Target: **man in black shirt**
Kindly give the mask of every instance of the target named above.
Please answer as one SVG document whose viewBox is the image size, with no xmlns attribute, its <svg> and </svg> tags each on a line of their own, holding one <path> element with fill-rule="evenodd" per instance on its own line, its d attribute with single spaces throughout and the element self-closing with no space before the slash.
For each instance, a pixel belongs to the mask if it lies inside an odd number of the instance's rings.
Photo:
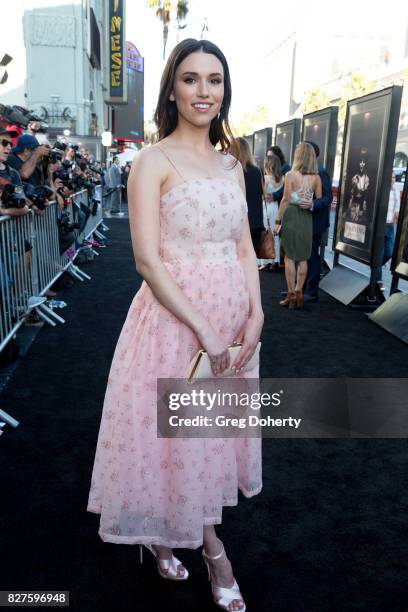
<svg viewBox="0 0 408 612">
<path fill-rule="evenodd" d="M 40 145 L 35 137 L 28 134 L 24 134 L 18 138 L 17 145 L 12 150 L 7 160 L 8 165 L 15 169 L 20 175 L 22 180 L 36 186 L 44 184 L 44 179 L 42 171 L 38 166 L 38 162 L 41 157 L 50 155 L 48 147 L 44 145 Z"/>
</svg>

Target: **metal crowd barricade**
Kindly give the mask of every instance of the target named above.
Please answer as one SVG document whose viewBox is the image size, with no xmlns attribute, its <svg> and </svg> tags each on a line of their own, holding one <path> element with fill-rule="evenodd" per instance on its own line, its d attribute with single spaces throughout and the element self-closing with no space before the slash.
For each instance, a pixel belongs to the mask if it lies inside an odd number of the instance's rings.
<svg viewBox="0 0 408 612">
<path fill-rule="evenodd" d="M 59 213 L 57 204 L 54 200 L 46 209 L 43 215 L 34 215 L 33 256 L 33 267 L 32 274 L 34 295 L 40 295 L 46 292 L 50 287 L 69 266 L 71 262 L 69 258 L 64 254 L 60 254 L 59 245 L 58 220 Z"/>
<path fill-rule="evenodd" d="M 64 253 L 60 254 L 60 246 L 58 222 L 64 212 L 68 214 L 71 223 L 78 222 L 78 211 L 82 202 L 88 207 L 88 193 L 86 189 L 74 195 L 72 206 L 60 209 L 55 201 L 49 203 L 42 215 L 37 215 L 32 211 L 23 216 L 18 217 L 0 216 L 0 352 L 5 347 L 30 313 L 35 310 L 41 319 L 54 326 L 56 321 L 63 323 L 65 320 L 45 305 L 45 293 L 66 270 L 80 281 L 92 278 L 77 267 L 74 262 L 80 248 L 75 247 L 94 234 L 103 239 L 103 235 L 98 229 L 109 229 L 103 224 L 102 205 L 102 188 L 98 185 L 93 192 L 97 202 L 90 202 L 90 209 L 95 205 L 94 215 L 90 214 L 81 233 L 76 229 L 76 243 Z"/>
<path fill-rule="evenodd" d="M 32 257 L 32 264 L 30 268 L 32 283 L 33 296 L 42 296 L 55 282 L 64 271 L 68 271 L 78 279 L 91 278 L 76 267 L 67 253 L 60 253 L 60 246 L 58 222 L 63 212 L 58 206 L 54 200 L 46 208 L 43 215 L 34 215 L 32 226 L 32 242 L 33 246 Z M 50 325 L 55 326 L 54 318 L 61 323 L 65 322 L 63 318 L 58 315 L 43 303 L 34 307 L 40 317 Z"/>
<path fill-rule="evenodd" d="M 108 229 L 103 225 L 102 202 L 102 186 L 100 185 L 94 187 L 93 191 L 91 192 L 85 189 L 74 195 L 74 204 L 76 208 L 76 214 L 74 214 L 78 222 L 81 216 L 80 211 L 88 215 L 88 217 L 84 226 L 78 234 L 77 239 L 78 244 L 81 245 L 94 234 L 101 239 L 105 237 L 97 230 L 101 224 L 104 229 Z M 99 255 L 99 253 L 93 249 L 92 249 L 95 255 Z"/>
<path fill-rule="evenodd" d="M 0 351 L 4 348 L 14 335 L 23 322 L 23 316 L 29 311 L 29 297 L 33 294 L 32 279 L 30 272 L 31 262 L 25 248 L 31 239 L 33 218 L 34 214 L 31 210 L 28 214 L 18 217 L 0 216 Z"/>
<path fill-rule="evenodd" d="M 81 233 L 76 232 L 75 241 L 71 248 L 60 254 L 59 220 L 64 212 L 68 213 L 71 222 L 78 222 L 77 212 L 82 202 L 88 205 L 88 192 L 85 190 L 74 196 L 72 205 L 60 210 L 56 201 L 49 203 L 43 214 L 39 215 L 30 210 L 26 215 L 17 217 L 0 216 L 0 351 L 2 351 L 21 326 L 28 315 L 34 310 L 41 319 L 54 327 L 57 322 L 64 323 L 64 319 L 45 304 L 47 298 L 43 295 L 65 270 L 82 281 L 89 276 L 73 263 L 78 251 L 75 244 L 94 233 L 104 238 L 97 228 L 108 229 L 103 223 L 102 208 L 102 188 L 95 189 L 95 197 L 100 202 L 93 202 L 95 215 L 90 214 Z M 19 424 L 13 417 L 0 408 L 0 419 L 15 427 Z"/>
</svg>

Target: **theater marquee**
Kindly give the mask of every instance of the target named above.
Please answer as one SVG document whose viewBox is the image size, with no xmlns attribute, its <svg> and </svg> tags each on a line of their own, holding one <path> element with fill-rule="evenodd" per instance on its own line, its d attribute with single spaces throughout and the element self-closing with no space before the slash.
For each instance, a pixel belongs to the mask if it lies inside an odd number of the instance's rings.
<svg viewBox="0 0 408 612">
<path fill-rule="evenodd" d="M 107 68 L 108 66 L 107 85 L 108 94 L 105 102 L 113 104 L 127 104 L 127 84 L 126 63 L 125 40 L 125 13 L 126 11 L 125 0 L 109 0 L 108 5 L 107 25 L 108 53 Z"/>
</svg>

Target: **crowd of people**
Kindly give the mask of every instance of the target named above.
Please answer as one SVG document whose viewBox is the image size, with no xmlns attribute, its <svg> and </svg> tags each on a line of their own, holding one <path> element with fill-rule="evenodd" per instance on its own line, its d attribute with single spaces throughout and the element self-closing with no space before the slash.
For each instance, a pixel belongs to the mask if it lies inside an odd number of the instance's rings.
<svg viewBox="0 0 408 612">
<path fill-rule="evenodd" d="M 320 248 L 323 234 L 329 223 L 329 214 L 332 195 L 330 176 L 318 162 L 320 150 L 314 142 L 300 142 L 296 148 L 292 168 L 287 162 L 279 146 L 271 146 L 267 150 L 263 168 L 257 168 L 247 142 L 244 138 L 238 138 L 239 157 L 243 167 L 246 186 L 249 222 L 254 248 L 258 256 L 258 270 L 278 271 L 284 267 L 287 286 L 287 294 L 280 304 L 291 309 L 301 308 L 304 302 L 318 302 L 318 290 L 321 266 Z M 272 251 L 273 258 L 263 259 L 260 247 L 263 235 L 270 231 L 274 245 Z"/>
<path fill-rule="evenodd" d="M 39 217 L 38 222 L 46 215 L 46 210 L 56 202 L 57 210 L 60 254 L 65 253 L 70 248 L 76 248 L 75 242 L 91 213 L 94 188 L 101 183 L 102 166 L 91 156 L 88 147 L 75 145 L 65 141 L 57 141 L 51 146 L 42 130 L 40 120 L 31 120 L 24 131 L 21 127 L 3 122 L 0 126 L 0 216 L 21 217 L 33 213 Z M 24 264 L 25 274 L 29 273 L 32 248 L 29 235 L 24 235 Z M 83 189 L 88 189 L 87 206 L 82 200 L 80 205 L 73 205 L 73 195 Z M 1 261 L 1 278 L 2 286 L 8 286 L 13 280 L 5 268 L 5 262 Z M 18 257 L 16 238 L 11 245 L 1 247 L 13 250 L 13 258 Z M 56 296 L 56 292 L 49 288 L 44 295 L 50 299 Z"/>
<path fill-rule="evenodd" d="M 239 155 L 244 171 L 246 187 L 249 221 L 254 248 L 258 258 L 258 270 L 277 271 L 284 268 L 287 285 L 287 294 L 280 304 L 291 309 L 301 308 L 305 302 L 317 302 L 319 298 L 318 291 L 322 265 L 322 251 L 330 221 L 330 209 L 333 198 L 330 177 L 325 168 L 319 163 L 319 146 L 313 142 L 302 142 L 296 146 L 292 168 L 287 162 L 279 146 L 271 146 L 267 149 L 263 167 L 259 168 L 256 164 L 248 143 L 244 138 L 238 138 Z M 396 226 L 400 208 L 400 193 L 395 186 L 395 174 L 393 176 L 385 231 L 383 265 L 392 257 L 394 247 Z M 271 232 L 273 243 L 269 258 L 265 259 L 263 242 L 266 232 Z M 382 289 L 382 265 L 376 271 L 376 279 Z"/>
</svg>

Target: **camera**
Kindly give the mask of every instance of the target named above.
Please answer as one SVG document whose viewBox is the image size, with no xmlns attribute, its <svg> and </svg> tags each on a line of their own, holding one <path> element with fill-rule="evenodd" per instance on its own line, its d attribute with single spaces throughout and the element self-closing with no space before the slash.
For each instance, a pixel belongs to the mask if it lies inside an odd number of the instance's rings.
<svg viewBox="0 0 408 612">
<path fill-rule="evenodd" d="M 23 186 L 25 196 L 31 200 L 39 210 L 45 210 L 47 201 L 50 196 L 54 193 L 52 189 L 45 185 L 38 186 L 34 186 L 28 183 L 24 183 Z"/>
<path fill-rule="evenodd" d="M 57 221 L 58 226 L 60 230 L 67 233 L 79 228 L 80 227 L 79 223 L 74 223 L 70 221 L 68 216 L 64 214 Z"/>
<path fill-rule="evenodd" d="M 84 159 L 79 151 L 79 145 L 69 144 L 68 146 L 73 152 L 74 150 L 74 158 L 77 160 L 79 160 Z"/>
<path fill-rule="evenodd" d="M 31 121 L 37 121 L 41 122 L 41 131 L 47 130 L 48 126 L 41 118 L 34 114 L 29 110 L 23 107 L 15 105 L 11 106 L 0 104 L 0 114 L 2 119 L 6 122 L 10 124 L 15 124 L 22 128 L 22 129 L 26 129 L 28 125 Z"/>
<path fill-rule="evenodd" d="M 50 151 L 49 155 L 47 159 L 47 163 L 51 163 L 54 164 L 62 160 L 63 154 L 59 149 L 53 148 Z"/>
<path fill-rule="evenodd" d="M 65 143 L 57 140 L 54 144 L 53 148 L 56 149 L 57 149 L 63 152 L 67 149 L 68 145 Z"/>
<path fill-rule="evenodd" d="M 104 175 L 103 174 L 103 171 L 93 166 L 89 165 L 89 170 L 94 173 L 99 175 L 100 176 Z"/>
<path fill-rule="evenodd" d="M 42 159 L 42 163 L 46 166 L 51 163 L 53 164 L 61 161 L 63 157 L 63 152 L 59 148 L 54 145 L 54 147 L 50 147 L 48 144 L 42 146 L 48 147 L 47 148 L 49 152 L 48 156 L 43 156 Z"/>
<path fill-rule="evenodd" d="M 71 179 L 71 174 L 68 170 L 70 169 L 65 166 L 65 162 L 63 162 L 62 167 L 53 173 L 53 182 L 57 179 L 61 180 L 64 186 L 69 189 L 74 191 L 74 185 Z M 57 191 L 60 195 L 65 196 L 64 189 L 60 187 Z"/>
<path fill-rule="evenodd" d="M 26 197 L 22 186 L 11 184 L 6 184 L 3 189 L 1 196 L 1 206 L 4 208 L 17 208 L 22 209 L 26 204 Z"/>
</svg>

